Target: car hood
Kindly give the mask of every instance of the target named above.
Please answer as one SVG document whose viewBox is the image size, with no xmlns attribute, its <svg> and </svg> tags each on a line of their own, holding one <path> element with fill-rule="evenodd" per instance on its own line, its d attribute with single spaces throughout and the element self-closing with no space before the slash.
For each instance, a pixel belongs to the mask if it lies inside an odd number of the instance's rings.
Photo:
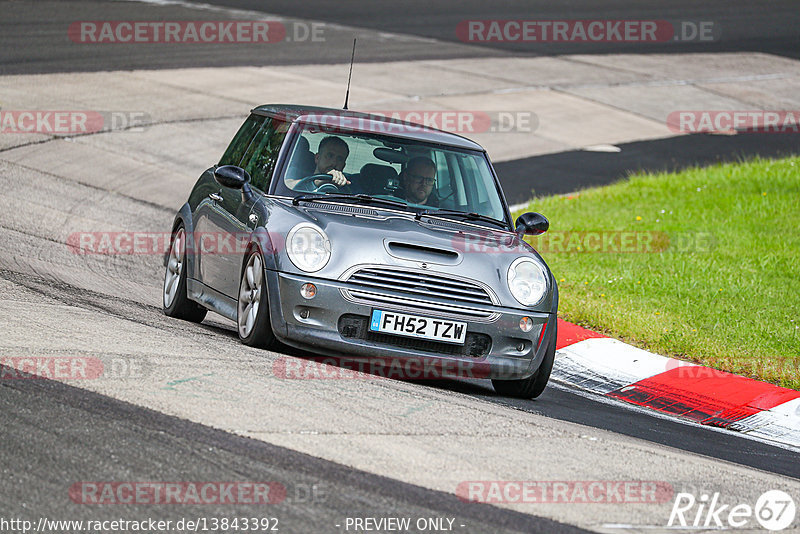
<svg viewBox="0 0 800 534">
<path fill-rule="evenodd" d="M 532 257 L 546 265 L 532 247 L 512 232 L 483 228 L 451 219 L 426 217 L 416 220 L 412 215 L 367 206 L 327 203 L 302 203 L 295 207 L 289 202 L 281 202 L 284 237 L 294 225 L 304 222 L 315 224 L 327 234 L 331 243 L 331 259 L 323 269 L 313 274 L 314 277 L 342 280 L 360 266 L 372 265 L 404 267 L 410 270 L 423 270 L 476 280 L 492 287 L 504 305 L 518 305 L 507 289 L 507 275 L 510 264 L 519 257 Z M 276 261 L 279 271 L 300 272 L 283 253 Z M 270 221 L 270 230 L 276 226 Z"/>
</svg>

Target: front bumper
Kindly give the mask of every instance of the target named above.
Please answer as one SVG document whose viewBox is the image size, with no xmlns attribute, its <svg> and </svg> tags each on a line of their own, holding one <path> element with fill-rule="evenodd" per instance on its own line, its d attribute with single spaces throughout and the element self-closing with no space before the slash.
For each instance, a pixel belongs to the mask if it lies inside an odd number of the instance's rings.
<svg viewBox="0 0 800 534">
<path fill-rule="evenodd" d="M 407 306 L 395 307 L 384 302 L 373 305 L 344 298 L 351 286 L 346 282 L 328 280 L 271 271 L 266 271 L 269 290 L 270 316 L 274 333 L 279 340 L 288 345 L 322 354 L 369 360 L 379 359 L 383 362 L 416 360 L 422 362 L 432 359 L 455 365 L 462 376 L 503 379 L 520 379 L 529 377 L 537 371 L 555 332 L 555 313 L 544 313 L 494 306 L 491 321 L 462 317 L 457 319 L 467 324 L 467 341 L 463 346 L 386 334 L 373 333 L 368 330 L 368 322 L 373 309 L 413 313 Z M 313 283 L 318 290 L 314 299 L 304 299 L 300 293 L 300 287 L 307 282 Z M 519 329 L 520 319 L 526 316 L 534 321 L 534 328 L 526 334 Z M 418 310 L 417 315 L 433 317 L 429 310 Z"/>
</svg>

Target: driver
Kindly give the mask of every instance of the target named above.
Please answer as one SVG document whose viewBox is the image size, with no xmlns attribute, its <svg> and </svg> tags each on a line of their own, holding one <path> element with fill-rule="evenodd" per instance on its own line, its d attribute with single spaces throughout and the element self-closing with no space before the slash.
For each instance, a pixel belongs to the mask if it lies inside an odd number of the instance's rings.
<svg viewBox="0 0 800 534">
<path fill-rule="evenodd" d="M 345 166 L 346 160 L 349 154 L 349 148 L 346 142 L 339 137 L 330 135 L 321 140 L 316 154 L 314 157 L 315 168 L 313 174 L 330 174 L 332 183 L 338 187 L 352 183 L 341 173 Z M 301 180 L 286 178 L 286 186 L 293 187 Z M 327 180 L 319 179 L 313 181 L 316 187 L 328 182 Z"/>
</svg>

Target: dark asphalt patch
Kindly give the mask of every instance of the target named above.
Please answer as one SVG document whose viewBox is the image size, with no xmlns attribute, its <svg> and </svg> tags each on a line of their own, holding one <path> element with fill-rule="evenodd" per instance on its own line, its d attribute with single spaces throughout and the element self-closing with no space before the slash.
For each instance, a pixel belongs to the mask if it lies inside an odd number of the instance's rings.
<svg viewBox="0 0 800 534">
<path fill-rule="evenodd" d="M 800 23 L 800 11 L 794 0 L 771 1 L 767 10 L 746 0 L 709 0 L 702 2 L 679 0 L 653 0 L 645 3 L 632 0 L 574 0 L 566 4 L 547 0 L 511 0 L 500 3 L 480 0 L 448 0 L 433 2 L 426 0 L 408 0 L 400 8 L 395 0 L 366 0 L 338 3 L 333 8 L 327 0 L 272 0 L 266 9 L 262 0 L 210 0 L 214 5 L 260 10 L 283 15 L 353 25 L 382 31 L 395 32 L 431 38 L 446 42 L 461 43 L 456 29 L 462 21 L 513 20 L 648 20 L 669 21 L 681 38 L 683 21 L 696 24 L 702 21 L 716 26 L 714 41 L 624 42 L 483 42 L 470 44 L 476 50 L 497 50 L 522 55 L 604 54 L 613 53 L 709 53 L 755 51 L 800 58 L 800 37 L 796 30 Z M 209 0 L 192 0 L 199 3 Z"/>
<path fill-rule="evenodd" d="M 39 0 L 0 3 L 3 15 L 0 19 L 0 75 L 186 68 L 218 68 L 238 66 L 265 66 L 343 63 L 349 62 L 354 37 L 358 37 L 359 46 L 356 58 L 360 62 L 403 61 L 413 59 L 440 59 L 487 56 L 508 56 L 509 52 L 471 47 L 461 43 L 443 43 L 433 46 L 426 39 L 386 38 L 369 29 L 348 29 L 293 19 L 279 21 L 288 36 L 277 42 L 264 43 L 256 42 L 108 42 L 96 43 L 75 41 L 74 29 L 84 22 L 97 22 L 232 21 L 246 19 L 276 19 L 259 13 L 273 13 L 260 2 L 254 7 L 252 16 L 226 10 L 200 9 L 172 4 L 157 5 L 139 2 L 114 2 Z M 240 83 L 222 76 L 212 82 L 216 84 Z M 342 74 L 342 84 L 348 79 L 346 69 Z M 322 19 L 308 12 L 314 22 Z M 360 26 L 358 17 L 350 23 Z M 124 40 L 128 34 L 120 34 Z"/>
<path fill-rule="evenodd" d="M 523 203 L 534 197 L 568 193 L 589 187 L 606 185 L 625 179 L 632 173 L 645 172 L 679 171 L 691 167 L 738 161 L 755 157 L 776 158 L 800 154 L 800 134 L 740 133 L 736 135 L 691 134 L 659 139 L 619 144 L 620 152 L 596 152 L 576 150 L 501 162 L 494 165 L 509 204 Z"/>
</svg>

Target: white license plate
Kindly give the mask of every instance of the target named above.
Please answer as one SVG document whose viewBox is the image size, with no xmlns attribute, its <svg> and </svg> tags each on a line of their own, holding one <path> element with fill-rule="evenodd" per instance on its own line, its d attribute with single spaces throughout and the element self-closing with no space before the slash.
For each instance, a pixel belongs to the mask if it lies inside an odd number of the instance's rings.
<svg viewBox="0 0 800 534">
<path fill-rule="evenodd" d="M 370 323 L 370 330 L 372 331 L 426 339 L 457 344 L 464 344 L 466 336 L 467 323 L 419 316 L 379 310 L 373 310 Z"/>
</svg>

